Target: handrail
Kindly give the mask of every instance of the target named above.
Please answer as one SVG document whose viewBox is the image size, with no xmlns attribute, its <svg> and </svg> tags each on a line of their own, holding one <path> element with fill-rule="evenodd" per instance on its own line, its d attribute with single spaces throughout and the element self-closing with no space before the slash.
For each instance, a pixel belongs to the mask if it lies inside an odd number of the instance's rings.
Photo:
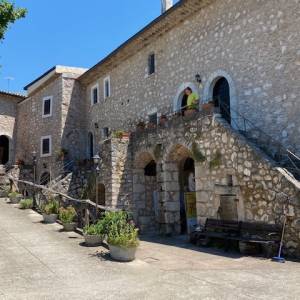
<svg viewBox="0 0 300 300">
<path fill-rule="evenodd" d="M 224 112 L 230 116 L 231 121 L 233 121 L 236 127 L 242 135 L 249 139 L 248 133 L 252 130 L 256 130 L 259 134 L 264 136 L 264 137 L 256 140 L 258 141 L 257 146 L 263 150 L 269 155 L 276 161 L 282 165 L 289 171 L 295 175 L 300 178 L 300 158 L 289 149 L 282 145 L 280 141 L 277 140 L 268 134 L 258 127 L 250 120 L 245 117 L 239 112 L 230 107 L 224 103 L 219 102 L 220 108 L 224 110 Z M 277 148 L 275 153 L 268 151 L 271 144 Z M 244 128 L 241 127 L 238 121 L 240 118 L 243 122 Z M 238 118 L 234 118 L 231 112 L 238 116 Z M 265 146 L 267 140 L 268 150 Z M 248 130 L 247 129 L 247 124 L 249 125 Z"/>
</svg>

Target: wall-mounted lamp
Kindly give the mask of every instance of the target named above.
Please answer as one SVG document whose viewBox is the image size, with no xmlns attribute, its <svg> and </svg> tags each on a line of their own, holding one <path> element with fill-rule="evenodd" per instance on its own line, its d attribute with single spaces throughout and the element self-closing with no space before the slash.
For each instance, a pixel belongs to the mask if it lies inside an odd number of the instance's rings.
<svg viewBox="0 0 300 300">
<path fill-rule="evenodd" d="M 201 83 L 202 83 L 201 75 L 200 74 L 196 74 L 195 77 L 196 82 L 200 84 Z"/>
</svg>

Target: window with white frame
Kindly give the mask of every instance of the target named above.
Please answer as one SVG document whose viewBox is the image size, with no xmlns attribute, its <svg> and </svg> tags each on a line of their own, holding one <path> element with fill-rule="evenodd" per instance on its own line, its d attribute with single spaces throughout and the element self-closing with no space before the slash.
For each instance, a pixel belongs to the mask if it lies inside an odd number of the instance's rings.
<svg viewBox="0 0 300 300">
<path fill-rule="evenodd" d="M 51 156 L 52 150 L 52 140 L 51 136 L 45 136 L 41 137 L 41 150 L 40 148 L 41 157 L 46 157 Z"/>
<path fill-rule="evenodd" d="M 91 105 L 97 104 L 99 101 L 99 85 L 98 84 L 94 85 L 91 89 Z"/>
<path fill-rule="evenodd" d="M 105 78 L 104 79 L 104 99 L 105 99 L 111 96 L 111 89 L 110 82 L 110 78 L 109 76 Z"/>
<path fill-rule="evenodd" d="M 42 117 L 44 118 L 53 116 L 52 115 L 52 109 L 53 97 L 51 96 L 47 96 L 49 97 L 44 97 L 43 100 Z"/>
</svg>

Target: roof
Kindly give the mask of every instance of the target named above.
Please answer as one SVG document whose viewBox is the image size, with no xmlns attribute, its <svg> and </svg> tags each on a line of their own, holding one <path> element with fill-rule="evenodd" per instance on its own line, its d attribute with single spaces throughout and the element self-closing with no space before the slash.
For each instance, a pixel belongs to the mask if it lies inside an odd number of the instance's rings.
<svg viewBox="0 0 300 300">
<path fill-rule="evenodd" d="M 41 85 L 47 81 L 54 76 L 60 74 L 68 73 L 71 74 L 75 74 L 75 78 L 83 74 L 88 69 L 74 67 L 70 67 L 66 66 L 56 65 L 48 70 L 36 79 L 24 87 L 24 89 L 28 91 L 28 94 L 32 92 Z"/>
<path fill-rule="evenodd" d="M 19 100 L 23 100 L 27 97 L 26 96 L 18 93 L 15 93 L 7 91 L 1 91 L 0 89 L 0 95 L 2 95 L 12 97 L 19 98 Z"/>
<path fill-rule="evenodd" d="M 143 48 L 147 46 L 154 40 L 171 30 L 175 26 L 185 21 L 187 17 L 198 11 L 212 1 L 210 0 L 180 0 L 168 10 L 150 23 L 137 33 L 126 41 L 120 46 L 99 62 L 78 78 L 84 83 L 88 83 L 96 77 L 103 69 L 116 67 L 120 61 L 122 61 L 131 56 Z"/>
</svg>

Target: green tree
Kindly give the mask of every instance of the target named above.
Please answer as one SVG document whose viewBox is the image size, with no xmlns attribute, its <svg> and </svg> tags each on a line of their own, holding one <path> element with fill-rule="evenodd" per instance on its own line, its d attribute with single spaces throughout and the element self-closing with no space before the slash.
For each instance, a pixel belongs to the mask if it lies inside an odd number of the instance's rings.
<svg viewBox="0 0 300 300">
<path fill-rule="evenodd" d="M 15 7 L 14 3 L 12 3 L 7 0 L 0 0 L 0 41 L 4 39 L 5 32 L 6 32 L 10 24 L 14 23 L 17 20 L 26 16 L 27 10 L 23 8 L 19 8 Z"/>
</svg>

